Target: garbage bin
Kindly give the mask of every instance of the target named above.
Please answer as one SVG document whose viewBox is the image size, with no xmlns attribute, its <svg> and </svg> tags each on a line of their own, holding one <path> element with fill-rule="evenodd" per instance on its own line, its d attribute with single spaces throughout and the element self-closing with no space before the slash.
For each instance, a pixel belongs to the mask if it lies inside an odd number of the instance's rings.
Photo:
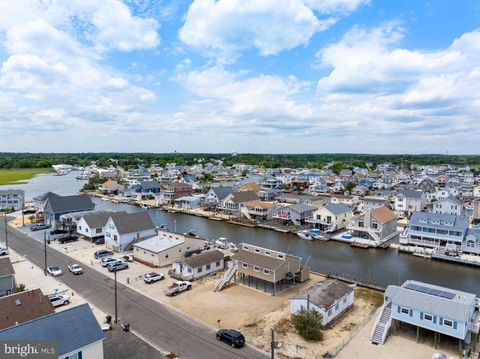
<svg viewBox="0 0 480 359">
<path fill-rule="evenodd" d="M 112 316 L 111 315 L 107 315 L 106 318 L 106 322 L 107 324 L 111 324 L 112 318 Z"/>
<path fill-rule="evenodd" d="M 49 238 L 47 241 L 48 246 L 49 245 L 51 244 L 51 240 Z"/>
<path fill-rule="evenodd" d="M 127 322 L 125 322 L 124 325 L 124 329 L 122 329 L 126 332 L 130 332 L 129 331 L 130 324 Z"/>
</svg>

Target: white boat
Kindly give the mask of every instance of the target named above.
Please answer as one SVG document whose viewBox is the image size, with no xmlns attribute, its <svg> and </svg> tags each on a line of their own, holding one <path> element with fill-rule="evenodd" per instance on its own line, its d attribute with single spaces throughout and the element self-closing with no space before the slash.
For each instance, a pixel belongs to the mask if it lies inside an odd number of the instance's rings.
<svg viewBox="0 0 480 359">
<path fill-rule="evenodd" d="M 215 242 L 215 244 L 218 248 L 225 249 L 227 248 L 227 238 L 223 237 L 219 237 Z"/>
<path fill-rule="evenodd" d="M 314 239 L 311 234 L 310 231 L 306 230 L 301 230 L 296 233 L 299 237 L 303 239 L 312 240 Z"/>
</svg>

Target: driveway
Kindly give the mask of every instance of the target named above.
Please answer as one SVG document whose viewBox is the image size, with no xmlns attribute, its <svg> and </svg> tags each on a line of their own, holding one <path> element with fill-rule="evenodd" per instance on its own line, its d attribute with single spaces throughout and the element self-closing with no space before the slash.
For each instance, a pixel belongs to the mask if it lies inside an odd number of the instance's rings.
<svg viewBox="0 0 480 359">
<path fill-rule="evenodd" d="M 118 309 L 119 317 L 131 324 L 131 328 L 156 346 L 168 352 L 172 352 L 182 358 L 236 359 L 241 358 L 247 359 L 268 358 L 264 354 L 250 347 L 245 347 L 241 349 L 234 349 L 216 340 L 214 331 L 210 328 L 192 318 L 172 310 L 165 306 L 123 285 L 118 282 Z M 57 278 L 84 297 L 90 303 L 106 313 L 114 313 L 114 283 L 111 278 L 88 267 L 84 267 L 84 275 L 76 276 L 68 272 L 67 266 L 71 258 L 49 247 L 48 256 L 48 265 L 59 265 L 65 274 Z M 43 244 L 13 228 L 9 227 L 9 246 L 21 255 L 26 255 L 30 261 L 43 268 L 44 261 Z M 3 238 L 4 228 L 4 223 L 0 220 L 0 233 Z"/>
</svg>

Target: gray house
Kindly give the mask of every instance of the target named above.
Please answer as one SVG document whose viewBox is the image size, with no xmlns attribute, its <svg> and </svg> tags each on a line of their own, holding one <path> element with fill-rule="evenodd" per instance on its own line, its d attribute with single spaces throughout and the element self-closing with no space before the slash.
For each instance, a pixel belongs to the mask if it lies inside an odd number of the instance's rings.
<svg viewBox="0 0 480 359">
<path fill-rule="evenodd" d="M 0 259 L 0 297 L 14 293 L 16 289 L 15 271 L 12 265 L 9 256 L 4 258 Z"/>
<path fill-rule="evenodd" d="M 73 195 L 69 196 L 50 196 L 45 203 L 44 212 L 45 223 L 55 226 L 58 222 L 61 215 L 70 213 L 88 211 L 92 211 L 95 206 L 90 197 L 86 195 Z"/>
<path fill-rule="evenodd" d="M 234 188 L 233 187 L 225 186 L 220 186 L 216 187 L 213 187 L 206 193 L 205 198 L 205 202 L 209 204 L 214 204 L 216 205 L 226 197 L 230 194 L 234 192 Z"/>
<path fill-rule="evenodd" d="M 214 250 L 206 251 L 199 254 L 187 257 L 183 260 L 173 263 L 172 272 L 172 277 L 184 280 L 194 280 L 219 271 L 224 269 L 224 255 L 220 250 L 216 249 Z"/>
<path fill-rule="evenodd" d="M 273 215 L 274 218 L 276 218 L 287 221 L 290 221 L 297 225 L 305 223 L 306 219 L 311 218 L 313 213 L 317 208 L 316 206 L 313 206 L 302 203 L 292 205 L 283 207 L 278 207 L 276 214 Z"/>
</svg>

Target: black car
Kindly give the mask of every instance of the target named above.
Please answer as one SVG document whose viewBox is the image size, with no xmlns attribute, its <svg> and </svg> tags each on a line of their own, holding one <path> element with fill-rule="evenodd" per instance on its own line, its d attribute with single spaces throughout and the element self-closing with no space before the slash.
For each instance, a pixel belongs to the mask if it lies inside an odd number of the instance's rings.
<svg viewBox="0 0 480 359">
<path fill-rule="evenodd" d="M 63 244 L 69 242 L 77 241 L 78 240 L 78 236 L 74 235 L 66 235 L 59 238 L 58 239 L 58 243 Z"/>
<path fill-rule="evenodd" d="M 58 228 L 54 229 L 50 231 L 50 235 L 66 234 L 70 233 L 68 231 L 61 229 Z"/>
<path fill-rule="evenodd" d="M 222 341 L 229 344 L 230 345 L 235 348 L 239 348 L 244 346 L 245 344 L 245 337 L 239 332 L 235 330 L 231 329 L 221 329 L 217 332 L 216 336 L 217 340 Z"/>
<path fill-rule="evenodd" d="M 97 259 L 113 255 L 113 252 L 108 250 L 99 250 L 94 253 L 94 258 Z"/>
<path fill-rule="evenodd" d="M 24 211 L 23 209 L 23 214 L 36 214 L 36 209 L 25 209 Z"/>
</svg>

